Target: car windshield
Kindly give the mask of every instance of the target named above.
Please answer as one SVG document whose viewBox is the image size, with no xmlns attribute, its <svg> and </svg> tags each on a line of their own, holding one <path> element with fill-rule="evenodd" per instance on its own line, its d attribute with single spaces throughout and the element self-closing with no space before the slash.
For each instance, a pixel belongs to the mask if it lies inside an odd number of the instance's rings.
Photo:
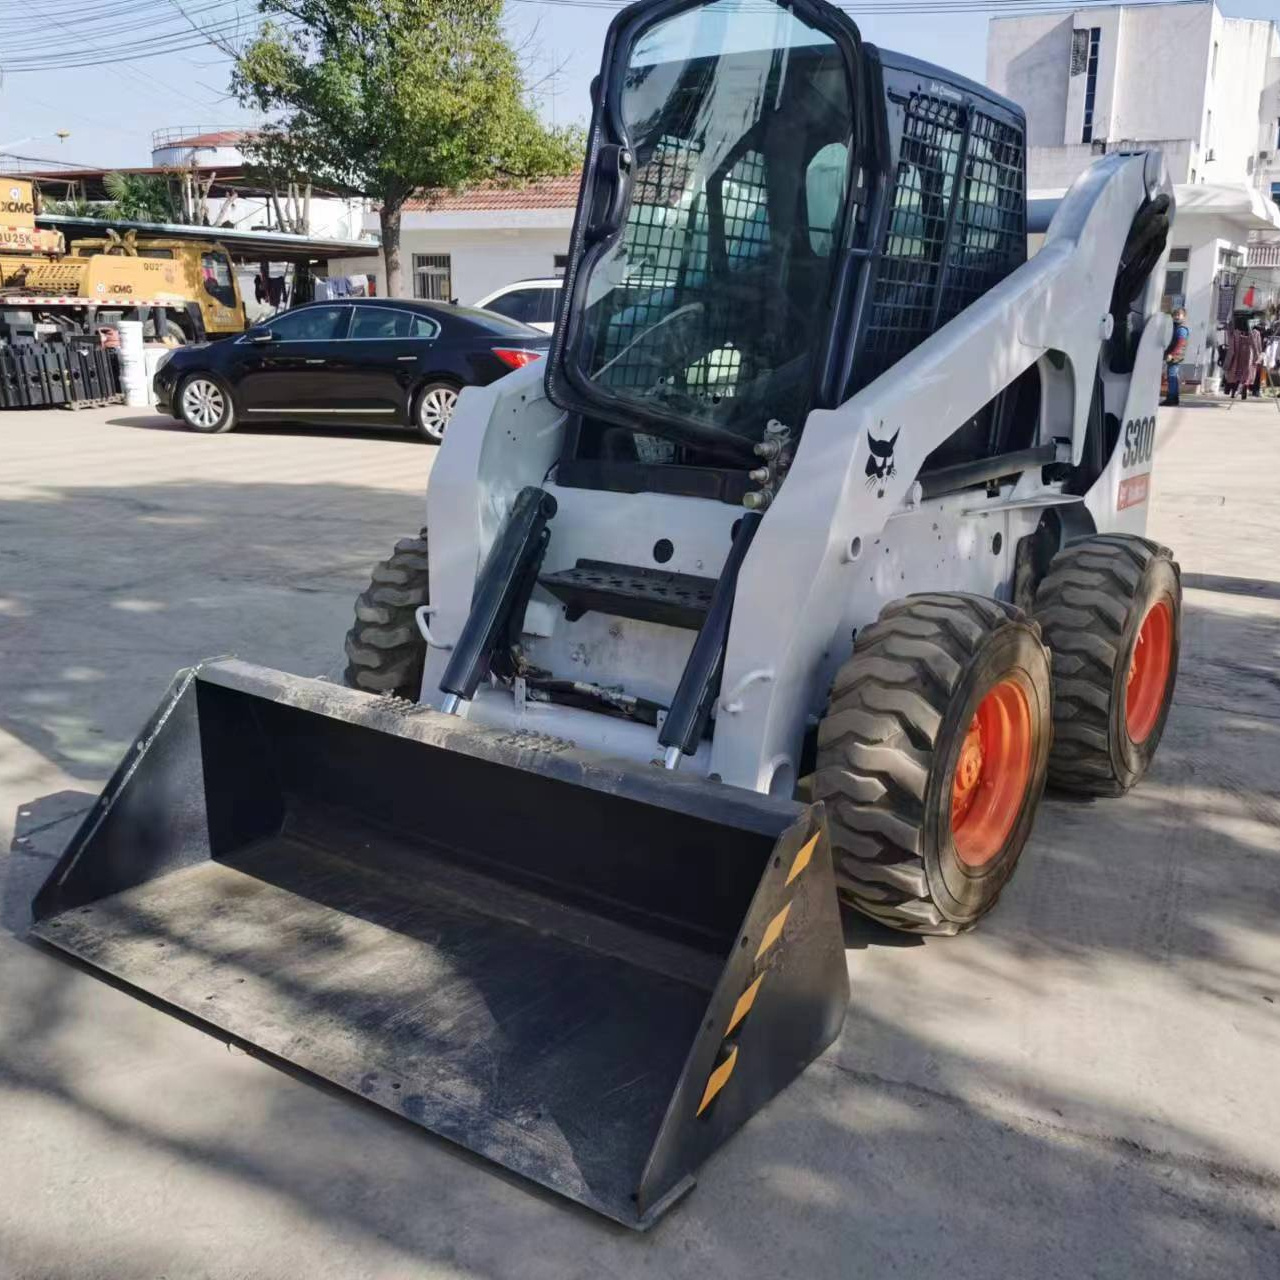
<svg viewBox="0 0 1280 1280">
<path fill-rule="evenodd" d="M 833 39 L 776 5 L 743 8 L 736 0 L 719 0 L 654 24 L 639 35 L 631 48 L 620 100 L 634 156 L 629 209 L 622 232 L 592 262 L 577 304 L 584 308 L 568 358 L 591 387 L 592 400 L 663 426 L 662 434 L 680 439 L 679 419 L 697 425 L 696 435 L 758 439 L 772 417 L 798 430 L 809 407 L 813 357 L 821 335 L 846 196 L 853 109 L 844 61 Z"/>
</svg>

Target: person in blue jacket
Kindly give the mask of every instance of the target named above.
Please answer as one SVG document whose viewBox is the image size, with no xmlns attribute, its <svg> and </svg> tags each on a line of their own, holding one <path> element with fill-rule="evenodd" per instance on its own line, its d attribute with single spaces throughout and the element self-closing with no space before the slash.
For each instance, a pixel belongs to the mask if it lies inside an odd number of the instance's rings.
<svg viewBox="0 0 1280 1280">
<path fill-rule="evenodd" d="M 1177 407 L 1179 403 L 1179 388 L 1180 366 L 1185 356 L 1189 335 L 1189 330 L 1186 324 L 1186 311 L 1182 308 L 1175 308 L 1172 314 L 1173 324 L 1173 335 L 1164 355 L 1167 368 L 1167 396 L 1160 404 L 1167 407 Z"/>
</svg>

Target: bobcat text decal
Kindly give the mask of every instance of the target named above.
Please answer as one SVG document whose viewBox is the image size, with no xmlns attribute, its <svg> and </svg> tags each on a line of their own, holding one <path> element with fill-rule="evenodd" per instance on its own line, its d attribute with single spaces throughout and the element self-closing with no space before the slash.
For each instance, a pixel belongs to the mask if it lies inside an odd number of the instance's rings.
<svg viewBox="0 0 1280 1280">
<path fill-rule="evenodd" d="M 1124 428 L 1121 465 L 1124 470 L 1141 465 L 1150 465 L 1154 450 L 1155 416 L 1127 421 Z M 1150 470 L 1121 480 L 1118 488 L 1117 509 L 1121 510 L 1144 503 L 1148 500 L 1150 485 Z"/>
</svg>

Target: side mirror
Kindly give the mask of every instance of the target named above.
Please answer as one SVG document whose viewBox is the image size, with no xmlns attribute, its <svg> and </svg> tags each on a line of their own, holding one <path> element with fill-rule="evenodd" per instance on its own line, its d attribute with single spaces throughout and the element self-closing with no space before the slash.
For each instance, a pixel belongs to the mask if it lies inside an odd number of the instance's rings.
<svg viewBox="0 0 1280 1280">
<path fill-rule="evenodd" d="M 276 341 L 276 336 L 270 328 L 263 326 L 253 326 L 246 331 L 246 340 L 254 344 L 269 344 Z"/>
</svg>

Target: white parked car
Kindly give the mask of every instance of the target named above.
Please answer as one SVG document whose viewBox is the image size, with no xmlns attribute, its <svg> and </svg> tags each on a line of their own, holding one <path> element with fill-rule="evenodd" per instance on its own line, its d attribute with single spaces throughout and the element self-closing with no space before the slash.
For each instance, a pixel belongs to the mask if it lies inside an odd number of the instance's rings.
<svg viewBox="0 0 1280 1280">
<path fill-rule="evenodd" d="M 510 319 L 520 321 L 548 334 L 553 332 L 557 305 L 563 281 L 560 277 L 517 281 L 494 291 L 474 303 L 476 307 L 496 312 Z"/>
</svg>

